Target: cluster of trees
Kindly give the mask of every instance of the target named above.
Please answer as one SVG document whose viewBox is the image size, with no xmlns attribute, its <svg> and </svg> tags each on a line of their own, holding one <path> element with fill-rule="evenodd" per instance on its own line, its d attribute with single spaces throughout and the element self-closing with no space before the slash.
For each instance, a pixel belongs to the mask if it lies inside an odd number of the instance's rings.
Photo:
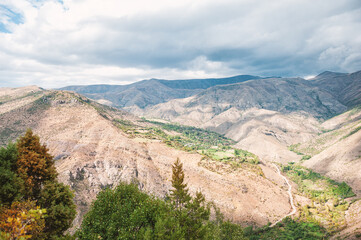
<svg viewBox="0 0 361 240">
<path fill-rule="evenodd" d="M 48 152 L 46 146 L 41 144 L 39 138 L 29 129 L 24 136 L 20 137 L 16 143 L 9 143 L 6 148 L 0 148 L 0 239 L 59 239 L 70 226 L 76 214 L 76 207 L 73 201 L 74 196 L 69 187 L 57 181 L 57 172 L 55 168 L 53 158 Z"/>
<path fill-rule="evenodd" d="M 274 227 L 269 227 L 269 225 L 259 228 L 254 229 L 251 227 L 247 227 L 245 230 L 245 234 L 249 240 L 275 240 L 279 239 L 302 240 L 317 240 L 328 239 L 329 235 L 325 228 L 321 227 L 317 222 L 307 222 L 297 221 L 287 216 L 283 221 L 279 223 Z"/>
<path fill-rule="evenodd" d="M 80 229 L 77 233 L 77 239 L 188 239 L 245 239 L 242 227 L 224 220 L 217 210 L 217 218 L 211 222 L 210 218 L 211 206 L 207 204 L 203 195 L 199 191 L 193 198 L 188 191 L 187 186 L 184 182 L 184 174 L 181 163 L 177 160 L 173 165 L 172 188 L 170 195 L 164 200 L 158 199 L 141 192 L 135 184 L 130 184 L 120 183 L 116 189 L 106 189 L 98 195 L 90 210 L 85 216 Z"/>
</svg>

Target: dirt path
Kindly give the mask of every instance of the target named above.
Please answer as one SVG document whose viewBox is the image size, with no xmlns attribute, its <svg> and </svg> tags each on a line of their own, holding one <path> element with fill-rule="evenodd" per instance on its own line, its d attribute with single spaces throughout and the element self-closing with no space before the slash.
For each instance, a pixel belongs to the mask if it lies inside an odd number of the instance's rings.
<svg viewBox="0 0 361 240">
<path fill-rule="evenodd" d="M 288 186 L 288 190 L 287 191 L 289 196 L 290 202 L 292 209 L 292 211 L 288 214 L 283 217 L 274 223 L 270 225 L 270 227 L 274 227 L 277 223 L 281 222 L 283 219 L 296 213 L 297 210 L 294 204 L 294 200 L 292 194 L 292 187 L 287 178 L 281 174 L 281 173 L 278 166 L 275 164 L 273 164 L 277 170 L 277 172 L 284 180 Z"/>
</svg>

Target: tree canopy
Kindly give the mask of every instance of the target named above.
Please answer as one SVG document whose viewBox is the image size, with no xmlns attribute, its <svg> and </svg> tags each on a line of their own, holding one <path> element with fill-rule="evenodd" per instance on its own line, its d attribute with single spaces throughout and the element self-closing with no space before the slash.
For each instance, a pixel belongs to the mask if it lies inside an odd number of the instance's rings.
<svg viewBox="0 0 361 240">
<path fill-rule="evenodd" d="M 62 236 L 65 231 L 70 227 L 76 213 L 76 207 L 73 201 L 74 195 L 68 187 L 56 180 L 57 174 L 53 158 L 49 153 L 45 145 L 40 144 L 40 138 L 29 129 L 24 136 L 20 137 L 16 144 L 11 143 L 5 148 L 0 148 L 0 232 L 0 236 L 5 239 L 54 239 Z"/>
</svg>

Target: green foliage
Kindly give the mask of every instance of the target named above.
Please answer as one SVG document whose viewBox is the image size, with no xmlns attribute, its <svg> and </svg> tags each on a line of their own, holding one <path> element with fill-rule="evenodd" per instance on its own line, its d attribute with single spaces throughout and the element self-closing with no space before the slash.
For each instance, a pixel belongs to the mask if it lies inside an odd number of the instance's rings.
<svg viewBox="0 0 361 240">
<path fill-rule="evenodd" d="M 209 206 L 206 205 L 205 198 L 201 192 L 197 192 L 195 197 L 193 198 L 188 194 L 187 184 L 184 183 L 184 177 L 183 166 L 177 157 L 176 162 L 172 166 L 172 188 L 170 196 L 170 201 L 175 211 L 173 211 L 175 217 L 179 222 L 181 228 L 184 229 L 184 237 L 187 239 L 204 239 L 206 235 L 207 229 L 206 223 L 209 219 L 210 211 Z"/>
<path fill-rule="evenodd" d="M 294 152 L 298 155 L 305 155 L 299 151 L 298 148 L 299 146 L 300 148 L 300 143 L 296 144 L 294 144 L 289 146 L 288 149 L 293 152 Z"/>
<path fill-rule="evenodd" d="M 297 221 L 287 217 L 283 221 L 279 223 L 274 227 L 265 226 L 265 227 L 254 229 L 252 227 L 248 228 L 246 232 L 246 236 L 251 240 L 256 240 L 261 239 L 259 240 L 286 239 L 295 240 L 299 239 L 302 240 L 326 239 L 328 236 L 326 229 L 322 227 L 316 223 Z"/>
<path fill-rule="evenodd" d="M 9 206 L 13 202 L 20 199 L 22 197 L 24 190 L 24 185 L 22 180 L 16 173 L 17 150 L 15 144 L 10 143 L 6 148 L 0 148 L 0 205 L 4 204 Z"/>
<path fill-rule="evenodd" d="M 286 166 L 283 166 L 282 171 L 286 173 L 292 180 L 298 184 L 300 191 L 305 193 L 307 196 L 320 199 L 324 196 L 328 199 L 333 198 L 342 198 L 342 199 L 355 196 L 351 188 L 345 182 L 339 183 L 329 178 L 322 176 L 322 175 L 304 167 L 290 163 Z M 308 184 L 306 180 L 311 180 L 315 187 L 317 185 L 325 189 L 319 190 L 315 190 Z"/>
<path fill-rule="evenodd" d="M 190 126 L 186 126 L 177 124 L 165 123 L 154 121 L 146 121 L 153 124 L 158 125 L 163 129 L 169 131 L 174 131 L 180 133 L 192 142 L 197 142 L 197 149 L 207 148 L 210 146 L 229 146 L 235 143 L 234 141 L 227 138 L 215 132 Z"/>
<path fill-rule="evenodd" d="M 181 209 L 185 207 L 185 203 L 186 204 L 190 202 L 191 198 L 188 192 L 187 186 L 184 182 L 184 177 L 183 166 L 181 162 L 180 162 L 178 157 L 176 161 L 172 166 L 172 185 L 173 189 L 171 191 L 170 197 L 176 209 Z"/>
<path fill-rule="evenodd" d="M 166 204 L 160 200 L 151 197 L 146 194 L 139 191 L 137 187 L 138 186 L 121 183 L 115 190 L 107 189 L 98 194 L 97 199 L 92 205 L 91 209 L 86 215 L 82 223 L 80 231 L 77 234 L 80 239 L 144 239 L 145 234 L 149 235 L 149 231 L 153 234 L 155 226 L 159 218 L 168 211 Z"/>
<path fill-rule="evenodd" d="M 223 222 L 222 217 L 217 217 L 216 221 L 209 221 L 210 212 L 210 208 L 202 194 L 198 193 L 193 198 L 188 194 L 187 186 L 184 182 L 184 175 L 181 163 L 177 160 L 173 167 L 172 192 L 167 201 L 158 199 L 141 192 L 136 185 L 121 183 L 114 190 L 107 189 L 99 193 L 89 212 L 85 216 L 81 226 L 76 235 L 80 239 L 157 239 L 161 240 L 166 239 L 180 240 L 197 239 L 210 239 L 219 240 L 244 239 L 242 228 L 229 222 Z"/>
<path fill-rule="evenodd" d="M 307 205 L 300 209 L 300 217 L 303 221 L 312 222 L 319 221 L 326 227 L 329 232 L 335 232 L 341 229 L 346 223 L 345 216 L 345 212 L 351 204 L 343 199 L 355 196 L 351 188 L 345 182 L 339 183 L 333 180 L 323 176 L 311 170 L 293 163 L 291 163 L 286 166 L 283 166 L 282 170 L 298 185 L 298 191 L 312 200 L 312 204 Z"/>
<path fill-rule="evenodd" d="M 308 160 L 312 157 L 309 155 L 303 155 L 301 159 L 301 161 Z"/>
<path fill-rule="evenodd" d="M 45 183 L 41 193 L 38 202 L 42 208 L 47 208 L 47 215 L 45 219 L 45 225 L 44 234 L 48 240 L 49 239 L 54 236 L 61 236 L 71 226 L 72 222 L 75 217 L 76 213 L 76 207 L 73 201 L 74 195 L 68 187 L 61 183 L 49 181 Z"/>
<path fill-rule="evenodd" d="M 197 152 L 210 159 L 219 161 L 223 161 L 230 164 L 235 163 L 235 166 L 241 167 L 242 163 L 258 164 L 259 160 L 257 156 L 247 151 L 240 149 L 236 149 L 231 146 L 236 143 L 235 142 L 215 132 L 190 126 L 186 126 L 178 124 L 165 123 L 154 121 L 149 121 L 143 118 L 143 122 L 150 123 L 160 127 L 140 127 L 128 121 L 117 119 L 113 121 L 114 124 L 132 137 L 137 137 L 149 139 L 155 139 L 160 140 L 169 146 L 178 149 L 190 152 Z"/>
</svg>

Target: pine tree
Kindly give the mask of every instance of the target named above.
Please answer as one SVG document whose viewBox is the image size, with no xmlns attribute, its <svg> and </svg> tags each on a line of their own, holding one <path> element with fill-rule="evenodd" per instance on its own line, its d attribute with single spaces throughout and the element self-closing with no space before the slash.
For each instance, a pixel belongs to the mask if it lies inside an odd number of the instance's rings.
<svg viewBox="0 0 361 240">
<path fill-rule="evenodd" d="M 36 199 L 40 196 L 41 188 L 42 184 L 46 181 L 53 181 L 56 179 L 57 175 L 56 169 L 55 169 L 53 157 L 48 153 L 48 150 L 45 145 L 41 145 L 40 140 L 38 136 L 33 134 L 32 130 L 28 129 L 26 133 L 23 137 L 20 137 L 17 143 L 18 154 L 17 165 L 17 172 L 23 180 L 25 184 L 25 197 L 31 199 Z"/>
<path fill-rule="evenodd" d="M 191 200 L 191 197 L 188 192 L 187 185 L 188 184 L 184 183 L 184 178 L 183 165 L 180 161 L 178 157 L 176 161 L 172 166 L 172 187 L 175 188 L 171 190 L 171 192 L 170 196 L 173 204 L 175 205 L 176 209 L 180 210 L 184 208 L 187 203 Z"/>
<path fill-rule="evenodd" d="M 181 229 L 184 234 L 185 239 L 205 239 L 207 228 L 205 223 L 209 220 L 210 212 L 210 208 L 206 203 L 205 198 L 201 192 L 197 192 L 195 198 L 191 197 L 188 191 L 187 185 L 184 181 L 184 175 L 183 166 L 178 157 L 176 161 L 172 167 L 172 187 L 175 188 L 171 190 L 170 198 L 171 202 L 175 208 L 175 217 L 178 221 Z"/>
</svg>

